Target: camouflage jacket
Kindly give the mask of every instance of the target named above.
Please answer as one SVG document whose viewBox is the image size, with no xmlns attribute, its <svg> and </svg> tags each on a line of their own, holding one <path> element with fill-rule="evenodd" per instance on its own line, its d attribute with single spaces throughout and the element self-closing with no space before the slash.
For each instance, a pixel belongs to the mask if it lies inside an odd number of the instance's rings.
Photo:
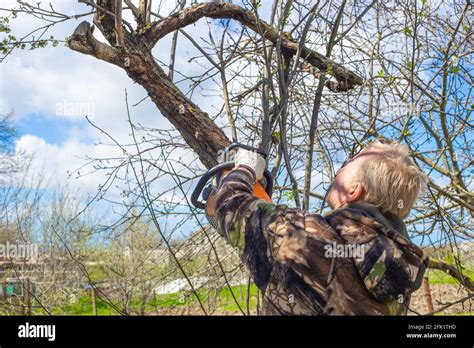
<svg viewBox="0 0 474 348">
<path fill-rule="evenodd" d="M 421 249 L 409 241 L 404 224 L 400 218 L 383 214 L 374 206 L 364 203 L 353 204 L 336 210 L 324 217 L 320 215 L 282 205 L 270 204 L 253 195 L 253 173 L 242 166 L 231 171 L 219 183 L 216 195 L 216 216 L 223 236 L 232 246 L 237 247 L 241 258 L 251 272 L 254 282 L 264 295 L 262 314 L 271 315 L 396 315 L 405 314 L 412 292 L 420 287 L 427 261 Z"/>
</svg>

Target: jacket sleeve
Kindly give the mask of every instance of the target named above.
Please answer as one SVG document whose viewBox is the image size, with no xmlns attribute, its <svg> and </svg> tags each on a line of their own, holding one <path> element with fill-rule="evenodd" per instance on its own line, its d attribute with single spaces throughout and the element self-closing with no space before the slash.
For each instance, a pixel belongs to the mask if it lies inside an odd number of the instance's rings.
<svg viewBox="0 0 474 348">
<path fill-rule="evenodd" d="M 244 167 L 238 167 L 229 172 L 219 184 L 216 196 L 216 216 L 222 233 L 227 241 L 233 246 L 238 248 L 241 259 L 247 266 L 253 277 L 255 284 L 264 291 L 269 280 L 274 263 L 278 262 L 289 266 L 306 281 L 314 287 L 322 287 L 327 280 L 331 261 L 326 255 L 326 247 L 334 238 L 334 232 L 320 215 L 313 214 L 297 209 L 291 209 L 284 205 L 275 205 L 260 199 L 253 195 L 253 171 Z"/>
</svg>

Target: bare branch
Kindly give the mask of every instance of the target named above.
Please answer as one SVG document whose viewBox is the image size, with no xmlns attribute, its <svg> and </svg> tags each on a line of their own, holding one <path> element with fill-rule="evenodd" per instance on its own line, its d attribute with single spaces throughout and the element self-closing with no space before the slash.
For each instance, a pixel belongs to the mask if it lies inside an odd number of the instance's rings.
<svg viewBox="0 0 474 348">
<path fill-rule="evenodd" d="M 204 3 L 193 6 L 152 24 L 152 27 L 143 34 L 149 47 L 153 47 L 162 37 L 174 31 L 194 23 L 203 17 L 216 18 L 225 18 L 234 19 L 238 21 L 243 25 L 258 33 L 262 33 L 265 39 L 270 40 L 274 45 L 281 44 L 281 49 L 294 56 L 298 50 L 299 43 L 284 36 L 279 35 L 279 31 L 275 29 L 267 23 L 261 20 L 255 18 L 253 14 L 239 6 L 229 3 L 211 2 L 213 3 Z M 323 55 L 304 47 L 301 50 L 301 58 L 322 71 L 331 71 L 338 82 L 338 85 L 332 85 L 333 89 L 343 91 L 351 89 L 357 85 L 362 85 L 364 81 L 361 77 L 339 64 L 334 62 Z"/>
<path fill-rule="evenodd" d="M 440 270 L 448 274 L 460 282 L 464 286 L 471 291 L 474 291 L 474 284 L 472 280 L 467 276 L 463 274 L 454 266 L 448 263 L 441 260 L 429 257 L 429 268 L 434 269 Z"/>
<path fill-rule="evenodd" d="M 115 26 L 116 42 L 116 46 L 124 47 L 124 41 L 122 27 L 122 0 L 115 0 Z"/>
</svg>

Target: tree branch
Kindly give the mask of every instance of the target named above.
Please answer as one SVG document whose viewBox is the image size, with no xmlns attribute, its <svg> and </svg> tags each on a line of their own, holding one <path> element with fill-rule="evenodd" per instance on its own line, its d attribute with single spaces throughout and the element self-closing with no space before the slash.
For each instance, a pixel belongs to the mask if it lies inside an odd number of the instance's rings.
<svg viewBox="0 0 474 348">
<path fill-rule="evenodd" d="M 140 25 L 143 26 L 150 22 L 150 14 L 151 4 L 151 0 L 140 0 L 139 4 L 139 8 L 138 12 L 139 12 Z"/>
<path fill-rule="evenodd" d="M 464 286 L 471 291 L 474 291 L 474 284 L 472 280 L 468 276 L 464 275 L 454 266 L 439 259 L 429 258 L 429 268 L 434 269 L 440 270 L 448 274 L 460 282 Z"/>
<path fill-rule="evenodd" d="M 122 26 L 122 0 L 115 0 L 115 26 L 116 42 L 116 46 L 118 46 L 123 47 L 124 43 L 123 33 Z"/>
<path fill-rule="evenodd" d="M 92 35 L 94 27 L 90 25 L 87 21 L 83 21 L 77 27 L 72 35 L 69 39 L 68 44 L 71 49 L 79 52 L 85 54 L 90 55 L 107 62 L 115 65 L 119 65 L 119 59 L 116 50 L 106 44 L 100 42 L 96 39 Z"/>
<path fill-rule="evenodd" d="M 70 48 L 81 53 L 90 55 L 123 68 L 132 79 L 146 89 L 150 96 L 161 112 L 176 128 L 181 134 L 184 140 L 198 155 L 203 164 L 210 168 L 217 163 L 218 152 L 230 143 L 222 131 L 212 120 L 207 113 L 203 112 L 199 107 L 186 97 L 169 79 L 164 71 L 155 61 L 149 51 L 137 47 L 135 52 L 125 52 L 101 43 L 92 36 L 92 28 L 88 22 L 82 22 L 75 31 L 69 41 Z"/>
<path fill-rule="evenodd" d="M 154 46 L 158 41 L 166 35 L 196 22 L 203 17 L 216 18 L 224 18 L 236 20 L 246 27 L 258 33 L 262 33 L 263 37 L 276 45 L 280 45 L 282 51 L 288 54 L 295 55 L 298 50 L 299 43 L 292 39 L 280 34 L 278 30 L 274 28 L 264 21 L 256 18 L 254 14 L 237 5 L 229 3 L 212 2 L 198 4 L 171 15 L 159 21 L 152 23 L 151 28 L 142 34 L 149 48 Z M 313 51 L 304 46 L 301 49 L 301 58 L 305 60 L 310 64 L 325 72 L 331 72 L 339 83 L 326 84 L 332 91 L 346 91 L 353 88 L 357 85 L 361 85 L 365 82 L 361 77 L 339 64 L 334 62 L 318 52 Z"/>
</svg>

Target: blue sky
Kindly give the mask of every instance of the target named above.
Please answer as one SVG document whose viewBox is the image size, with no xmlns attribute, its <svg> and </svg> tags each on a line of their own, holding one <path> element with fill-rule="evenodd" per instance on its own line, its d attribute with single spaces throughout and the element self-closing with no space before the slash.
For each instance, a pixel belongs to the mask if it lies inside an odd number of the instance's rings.
<svg viewBox="0 0 474 348">
<path fill-rule="evenodd" d="M 56 48 L 48 47 L 32 51 L 16 51 L 0 65 L 1 79 L 0 112 L 4 114 L 13 111 L 14 122 L 18 129 L 17 150 L 22 150 L 35 155 L 33 168 L 42 172 L 50 179 L 47 189 L 53 190 L 60 185 L 66 185 L 90 195 L 95 194 L 99 185 L 105 181 L 104 173 L 97 173 L 77 179 L 66 174 L 84 165 L 84 156 L 99 157 L 111 157 L 122 154 L 118 148 L 94 145 L 99 139 L 104 140 L 103 136 L 86 122 L 84 115 L 88 114 L 94 123 L 111 133 L 120 142 L 130 142 L 129 130 L 126 118 L 124 91 L 128 91 L 130 106 L 147 96 L 144 89 L 131 81 L 129 77 L 120 69 L 91 57 L 80 54 L 61 45 Z M 139 105 L 131 108 L 132 118 L 147 127 L 172 129 L 171 125 L 162 117 L 154 104 L 150 100 L 146 100 Z M 190 64 L 187 60 L 197 52 L 181 35 L 178 47 L 176 69 L 188 75 L 196 75 L 205 68 L 194 62 Z M 73 14 L 87 11 L 88 7 L 79 4 L 75 1 L 51 0 L 57 10 Z M 48 35 L 53 35 L 60 40 L 71 34 L 80 21 L 71 20 L 54 27 Z M 18 37 L 36 27 L 40 22 L 30 19 L 25 20 L 20 17 L 12 25 L 13 33 Z M 159 60 L 166 62 L 169 58 L 170 34 L 159 43 L 154 52 Z M 221 105 L 220 97 L 209 97 L 196 93 L 193 97 L 197 104 L 209 107 L 213 104 L 216 108 Z M 207 37 L 207 27 L 203 21 L 190 28 L 194 38 Z M 174 184 L 171 179 L 158 182 L 161 190 Z M 62 107 L 72 106 L 72 112 L 58 112 Z M 268 2 L 264 1 L 263 13 L 269 13 Z M 118 198 L 119 190 L 111 190 L 112 198 Z M 169 5 L 162 13 L 172 10 Z M 187 86 L 181 83 L 180 87 L 185 90 Z M 100 37 L 97 29 L 95 33 Z M 100 210 L 105 209 L 102 204 Z"/>
<path fill-rule="evenodd" d="M 32 51 L 15 51 L 0 65 L 1 77 L 0 112 L 4 115 L 13 111 L 13 118 L 19 133 L 17 148 L 36 154 L 35 167 L 44 169 L 46 175 L 55 177 L 57 182 L 50 185 L 67 182 L 66 172 L 82 165 L 80 158 L 86 155 L 97 156 L 113 156 L 117 150 L 94 145 L 101 137 L 100 133 L 88 124 L 85 118 L 86 114 L 96 124 L 109 132 L 120 141 L 127 141 L 129 131 L 127 123 L 124 94 L 126 88 L 131 105 L 147 96 L 141 86 L 134 84 L 122 70 L 91 57 L 80 54 L 61 45 L 56 48 L 50 46 Z M 148 127 L 171 128 L 169 124 L 149 100 L 145 100 L 139 106 L 131 108 L 133 119 Z M 28 17 L 20 16 L 12 24 L 12 33 L 18 37 L 43 23 Z M 65 13 L 77 14 L 88 11 L 88 7 L 71 1 L 52 0 L 51 2 L 56 9 Z M 70 20 L 54 27 L 48 34 L 58 39 L 63 39 L 71 34 L 80 21 Z M 102 178 L 97 177 L 77 182 L 67 183 L 82 188 L 90 193 L 94 192 Z M 178 67 L 185 66 L 185 70 L 190 69 L 184 51 L 178 51 Z M 158 54 L 158 58 L 167 59 L 167 54 Z M 165 39 L 161 44 L 162 48 L 170 43 Z M 69 107 L 70 111 L 62 112 L 57 111 Z"/>
<path fill-rule="evenodd" d="M 87 114 L 92 122 L 108 132 L 121 143 L 129 143 L 130 139 L 124 95 L 127 89 L 132 118 L 144 126 L 162 129 L 174 129 L 148 98 L 135 107 L 131 106 L 146 97 L 146 91 L 130 79 L 121 69 L 91 57 L 75 52 L 61 44 L 55 48 L 50 46 L 32 51 L 17 50 L 0 64 L 0 113 L 5 114 L 13 112 L 13 120 L 18 132 L 16 150 L 25 152 L 34 156 L 30 176 L 43 175 L 47 178 L 43 188 L 49 197 L 59 188 L 66 186 L 85 202 L 98 192 L 98 187 L 106 181 L 105 171 L 97 172 L 77 178 L 73 172 L 85 164 L 84 157 L 106 158 L 123 156 L 121 150 L 116 147 L 97 145 L 99 141 L 106 142 L 106 137 L 87 123 L 85 118 Z M 188 58 L 198 52 L 181 35 L 177 53 L 176 69 L 188 75 L 195 74 L 206 68 L 196 63 L 189 64 Z M 44 23 L 31 17 L 24 17 L 20 14 L 17 19 L 12 21 L 12 33 L 18 38 Z M 57 11 L 70 14 L 86 13 L 89 8 L 75 1 L 49 0 L 43 4 L 51 2 Z M 52 28 L 47 35 L 60 39 L 70 36 L 81 20 L 91 20 L 91 16 L 77 20 L 67 21 Z M 161 40 L 154 53 L 160 61 L 168 61 L 171 35 Z M 108 218 L 113 219 L 120 216 L 120 210 L 115 214 L 111 205 L 103 201 L 92 206 L 95 212 L 100 216 L 107 211 L 111 213 Z M 195 93 L 193 98 L 198 104 L 215 105 L 216 110 L 220 105 L 220 99 Z M 202 21 L 192 28 L 194 37 L 204 37 L 207 33 L 207 25 Z M 163 191 L 175 185 L 170 177 L 159 180 L 154 190 Z M 121 201 L 121 188 L 112 186 L 106 198 Z M 161 14 L 169 13 L 173 7 L 170 2 L 164 2 Z M 187 233 L 196 227 L 189 223 L 181 232 Z M 98 39 L 104 41 L 97 29 L 95 33 Z M 180 88 L 187 89 L 186 85 L 180 84 Z M 176 219 L 171 216 L 170 223 Z"/>
<path fill-rule="evenodd" d="M 30 113 L 15 121 L 15 126 L 18 132 L 19 137 L 29 134 L 44 139 L 47 143 L 61 146 L 71 136 L 70 132 L 73 130 L 79 130 L 86 134 L 88 133 L 87 127 L 89 126 L 85 119 L 83 120 L 73 120 L 62 118 L 49 117 L 42 113 Z M 93 139 L 90 139 L 90 143 L 92 143 Z"/>
</svg>

